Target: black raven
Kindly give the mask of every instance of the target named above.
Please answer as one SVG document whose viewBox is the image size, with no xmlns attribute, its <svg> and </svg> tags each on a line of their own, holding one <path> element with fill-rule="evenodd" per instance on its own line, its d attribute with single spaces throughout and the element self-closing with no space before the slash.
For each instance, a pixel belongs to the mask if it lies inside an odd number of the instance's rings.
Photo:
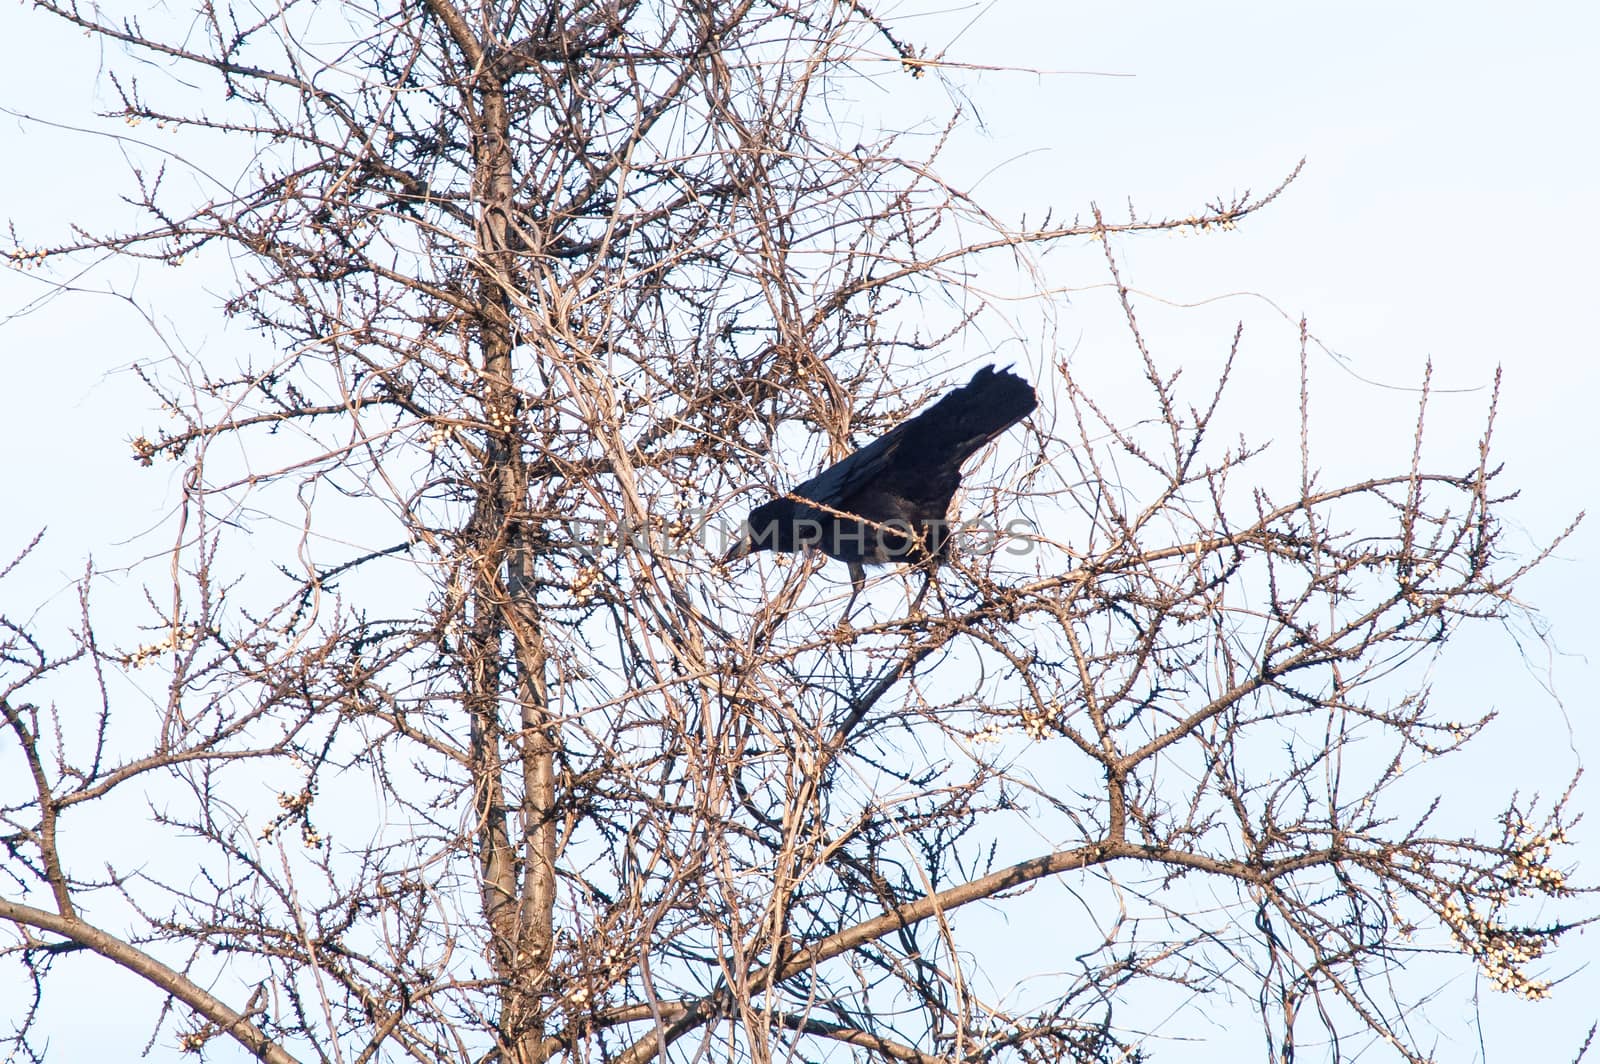
<svg viewBox="0 0 1600 1064">
<path fill-rule="evenodd" d="M 752 509 L 739 539 L 721 561 L 729 562 L 761 550 L 795 552 L 811 546 L 849 565 L 853 591 L 846 615 L 865 582 L 864 566 L 909 561 L 926 564 L 929 575 L 947 551 L 951 529 L 946 515 L 961 480 L 961 466 L 970 456 L 1037 407 L 1035 391 L 1021 376 L 989 366 L 979 369 L 970 382 L 785 494 Z"/>
</svg>

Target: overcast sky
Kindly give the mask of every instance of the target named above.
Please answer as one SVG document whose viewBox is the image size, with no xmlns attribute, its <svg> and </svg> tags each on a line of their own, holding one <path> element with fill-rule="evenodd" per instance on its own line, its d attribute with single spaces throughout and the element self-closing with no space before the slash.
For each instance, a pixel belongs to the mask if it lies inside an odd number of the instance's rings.
<svg viewBox="0 0 1600 1064">
<path fill-rule="evenodd" d="M 952 72 L 947 80 L 887 78 L 864 105 L 914 116 L 962 99 L 971 120 L 945 160 L 947 172 L 1005 215 L 1084 212 L 1095 201 L 1115 220 L 1129 212 L 1186 216 L 1216 198 L 1272 188 L 1304 157 L 1304 174 L 1273 206 L 1229 233 L 1131 240 L 1118 245 L 1128 281 L 1145 294 L 1169 358 L 1186 343 L 1214 343 L 1242 318 L 1251 336 L 1249 370 L 1262 382 L 1292 371 L 1294 322 L 1305 313 L 1318 340 L 1315 405 L 1327 467 L 1361 463 L 1408 438 L 1424 361 L 1434 361 L 1437 441 L 1470 456 L 1496 366 L 1506 373 L 1496 438 L 1507 485 L 1522 490 L 1508 547 L 1532 550 L 1600 500 L 1596 290 L 1600 8 L 1583 4 L 1342 4 L 1092 3 L 998 0 L 901 23 L 902 35 L 953 61 L 1010 69 Z M 0 562 L 48 525 L 40 563 L 6 589 L 8 614 L 60 599 L 89 554 L 124 561 L 159 547 L 128 539 L 159 521 L 174 496 L 169 470 L 140 471 L 126 442 L 155 421 L 126 366 L 152 354 L 153 336 L 132 305 L 105 296 L 56 299 L 16 316 L 49 290 L 37 274 L 0 273 L 0 486 Z M 1502 714 L 1476 762 L 1463 758 L 1463 791 L 1488 771 L 1549 790 L 1600 744 L 1596 715 L 1600 525 L 1591 521 L 1522 587 L 1549 624 L 1546 644 L 1521 631 L 1476 643 L 1435 680 L 1440 697 L 1460 701 L 1459 719 L 1492 707 Z M 76 219 L 112 217 L 120 179 L 114 142 L 52 131 L 0 113 L 0 203 L 36 239 Z M 1548 1003 L 1525 1007 L 1480 987 L 1487 1028 L 1481 1045 L 1468 1007 L 1440 1050 L 1441 1060 L 1570 1060 L 1600 1001 L 1600 933 L 1571 936 L 1549 972 L 1577 974 Z M 0 5 L 0 107 L 75 126 L 109 99 L 96 45 L 21 4 Z M 1104 281 L 1103 261 L 1087 247 L 1040 260 L 1048 284 L 1075 291 L 1053 318 L 1055 350 L 1019 347 L 1007 354 L 1039 373 L 1062 351 L 1083 363 L 1126 342 L 1093 285 Z M 140 1027 L 95 1029 L 99 1012 L 56 1040 L 69 1060 L 72 1046 L 143 1044 Z M 203 301 L 204 280 L 145 273 L 140 292 Z M 1600 814 L 1581 828 L 1586 881 L 1600 876 Z M 1600 813 L 1596 782 L 1587 782 L 1579 806 Z M 1467 1001 L 1475 989 L 1466 976 L 1446 992 Z"/>
</svg>

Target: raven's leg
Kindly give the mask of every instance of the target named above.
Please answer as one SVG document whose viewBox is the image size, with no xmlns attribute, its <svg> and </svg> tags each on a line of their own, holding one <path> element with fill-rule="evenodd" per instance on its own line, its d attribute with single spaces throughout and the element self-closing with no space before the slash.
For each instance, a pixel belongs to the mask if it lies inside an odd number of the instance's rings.
<svg viewBox="0 0 1600 1064">
<path fill-rule="evenodd" d="M 865 568 L 860 562 L 849 562 L 849 569 L 852 585 L 852 592 L 839 623 L 843 626 L 848 621 L 857 598 L 865 586 Z"/>
<path fill-rule="evenodd" d="M 911 616 L 915 616 L 919 611 L 922 603 L 928 591 L 933 579 L 932 570 L 924 570 L 924 580 L 921 588 L 913 600 L 911 604 L 909 612 Z"/>
<path fill-rule="evenodd" d="M 924 583 L 912 602 L 910 608 L 910 615 L 914 616 L 918 613 L 930 587 L 936 584 L 935 565 L 930 564 L 923 567 Z M 939 591 L 941 602 L 943 602 L 942 591 Z"/>
</svg>

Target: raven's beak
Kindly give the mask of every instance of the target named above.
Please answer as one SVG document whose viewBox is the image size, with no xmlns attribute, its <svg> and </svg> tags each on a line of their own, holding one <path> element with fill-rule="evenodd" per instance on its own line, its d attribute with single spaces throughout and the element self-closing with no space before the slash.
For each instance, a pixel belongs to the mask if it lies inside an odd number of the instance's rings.
<svg viewBox="0 0 1600 1064">
<path fill-rule="evenodd" d="M 720 560 L 719 564 L 724 565 L 748 556 L 751 552 L 751 540 L 748 531 L 744 531 Z"/>
</svg>

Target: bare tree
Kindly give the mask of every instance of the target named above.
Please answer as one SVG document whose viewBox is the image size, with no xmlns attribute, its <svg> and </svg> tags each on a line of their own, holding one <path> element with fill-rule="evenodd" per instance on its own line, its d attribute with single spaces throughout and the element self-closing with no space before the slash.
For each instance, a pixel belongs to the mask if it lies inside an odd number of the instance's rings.
<svg viewBox="0 0 1600 1064">
<path fill-rule="evenodd" d="M 1565 780 L 1544 798 L 1507 795 L 1500 823 L 1452 830 L 1410 784 L 1419 765 L 1473 741 L 1488 719 L 1446 720 L 1416 669 L 1463 625 L 1516 612 L 1515 581 L 1540 559 L 1504 556 L 1490 438 L 1435 467 L 1416 449 L 1358 483 L 1324 484 L 1313 454 L 1308 342 L 1302 334 L 1300 474 L 1284 484 L 1225 420 L 1232 355 L 1197 389 L 1145 340 L 1114 249 L 1143 230 L 1235 226 L 1276 195 L 1214 204 L 1192 217 L 1014 226 L 938 179 L 933 143 L 853 131 L 831 109 L 861 82 L 926 77 L 933 65 L 867 6 L 569 0 L 543 4 L 221 7 L 135 19 L 46 0 L 36 5 L 125 53 L 116 117 L 189 136 L 134 158 L 136 225 L 16 248 L 21 266 L 115 255 L 205 271 L 250 335 L 243 354 L 183 354 L 139 368 L 172 423 L 133 442 L 139 463 L 181 462 L 184 494 L 170 549 L 151 570 L 140 645 L 106 639 L 85 578 L 80 625 L 67 643 L 13 615 L 3 629 L 4 952 L 33 982 L 8 1036 L 24 1056 L 42 1044 L 36 1013 L 62 955 L 86 951 L 126 968 L 168 996 L 154 1034 L 199 1053 L 232 1041 L 265 1061 L 800 1059 L 1095 1061 L 1144 1059 L 1154 1003 L 1236 993 L 1259 1018 L 1269 1058 L 1376 1036 L 1406 1061 L 1428 1056 L 1404 970 L 1439 949 L 1530 999 L 1549 990 L 1537 962 L 1576 919 L 1545 904 L 1575 895 L 1557 856 L 1571 822 Z M 1047 352 L 1034 365 L 1045 405 L 963 503 L 981 522 L 921 613 L 898 608 L 893 578 L 876 586 L 870 623 L 833 626 L 840 587 L 814 560 L 735 576 L 715 568 L 720 523 L 751 487 L 782 489 L 910 412 L 944 378 L 919 360 L 970 340 L 994 310 L 964 282 L 982 263 L 1065 242 L 1100 247 L 1125 312 L 1127 382 L 1108 393 Z M 978 913 L 1037 918 L 1035 982 L 997 991 Z M 139 867 L 103 866 L 69 841 L 134 815 L 155 834 Z"/>
</svg>

